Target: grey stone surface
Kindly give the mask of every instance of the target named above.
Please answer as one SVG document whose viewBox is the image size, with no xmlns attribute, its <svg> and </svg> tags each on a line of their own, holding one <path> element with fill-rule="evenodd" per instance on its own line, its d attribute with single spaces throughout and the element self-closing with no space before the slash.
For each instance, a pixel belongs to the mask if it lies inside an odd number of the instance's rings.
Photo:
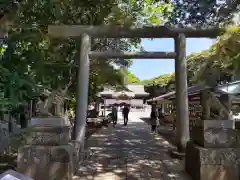
<svg viewBox="0 0 240 180">
<path fill-rule="evenodd" d="M 17 166 L 18 171 L 26 175 L 31 177 L 35 180 L 59 180 L 57 179 L 66 180 L 72 180 L 73 173 L 75 164 L 73 160 L 75 151 L 75 147 L 73 144 L 69 143 L 70 139 L 70 128 L 63 123 L 64 119 L 59 117 L 47 117 L 43 118 L 32 119 L 32 125 L 31 130 L 26 140 L 26 145 L 25 145 L 18 149 L 18 153 Z"/>
<path fill-rule="evenodd" d="M 32 126 L 31 132 L 27 138 L 26 140 L 26 144 L 41 145 L 62 145 L 67 144 L 70 140 L 70 127 L 66 126 L 34 126 L 33 128 Z"/>
<path fill-rule="evenodd" d="M 235 123 L 234 125 L 235 122 L 232 120 L 204 120 L 200 121 L 197 121 L 199 122 L 195 125 L 198 126 L 199 126 L 203 128 L 203 129 L 212 128 L 222 128 L 231 129 L 235 127 Z"/>
<path fill-rule="evenodd" d="M 239 180 L 240 175 L 239 172 L 239 166 L 240 148 L 204 148 L 197 145 L 192 142 L 188 142 L 186 152 L 186 157 L 185 168 L 187 173 L 195 180 Z"/>
<path fill-rule="evenodd" d="M 18 172 L 22 173 L 28 176 L 33 178 L 35 180 L 52 180 L 56 179 L 71 180 L 73 173 L 73 164 L 72 157 L 73 159 L 74 148 L 72 145 L 52 146 L 44 146 L 30 145 L 26 145 L 19 149 L 17 163 L 18 161 L 17 168 Z"/>
<path fill-rule="evenodd" d="M 235 127 L 234 121 L 230 120 L 202 120 L 204 121 L 199 121 L 196 125 L 192 127 L 192 137 L 193 141 L 200 145 L 204 147 L 214 147 L 219 148 L 226 147 L 240 147 L 240 143 L 239 139 L 240 131 L 232 128 Z"/>
<path fill-rule="evenodd" d="M 9 170 L 1 174 L 0 175 L 0 180 L 33 180 L 33 179 L 22 174 L 18 172 L 11 170 Z"/>
<path fill-rule="evenodd" d="M 33 126 L 35 125 L 48 126 L 63 126 L 67 125 L 66 122 L 66 120 L 62 117 L 57 117 L 51 116 L 49 117 L 35 117 L 31 119 L 30 124 L 30 125 L 34 125 Z"/>
<path fill-rule="evenodd" d="M 202 127 L 193 127 L 192 132 L 192 140 L 196 143 L 204 147 L 215 148 L 222 148 L 239 147 L 240 149 L 240 130 L 236 129 L 218 128 L 212 127 L 203 129 Z"/>
</svg>

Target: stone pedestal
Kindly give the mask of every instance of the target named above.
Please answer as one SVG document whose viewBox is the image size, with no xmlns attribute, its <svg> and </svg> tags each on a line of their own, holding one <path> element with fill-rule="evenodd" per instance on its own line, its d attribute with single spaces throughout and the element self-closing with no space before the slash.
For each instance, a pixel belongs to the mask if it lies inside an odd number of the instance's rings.
<svg viewBox="0 0 240 180">
<path fill-rule="evenodd" d="M 240 175 L 239 166 L 240 148 L 205 148 L 195 144 L 192 142 L 187 142 L 186 154 L 185 171 L 195 180 L 239 180 Z"/>
<path fill-rule="evenodd" d="M 240 130 L 234 129 L 233 130 L 234 125 L 234 121 L 228 120 L 204 120 L 200 122 L 202 123 L 197 125 L 192 128 L 192 138 L 193 142 L 203 147 L 210 148 L 217 148 L 240 147 Z"/>
<path fill-rule="evenodd" d="M 70 128 L 64 125 L 64 119 L 57 117 L 44 117 L 40 118 L 34 118 L 31 122 L 31 131 L 29 135 L 26 139 L 26 144 L 20 148 L 19 147 L 18 153 L 17 168 L 19 172 L 31 177 L 35 180 L 53 180 L 57 179 L 66 180 L 72 180 L 74 169 L 76 164 L 73 160 L 76 153 L 74 145 L 70 141 Z"/>
<path fill-rule="evenodd" d="M 234 121 L 228 120 L 204 120 L 193 128 L 192 141 L 187 143 L 186 154 L 186 159 L 185 168 L 187 173 L 195 180 L 239 180 L 240 174 L 239 168 L 240 148 L 240 130 L 234 128 Z"/>
</svg>

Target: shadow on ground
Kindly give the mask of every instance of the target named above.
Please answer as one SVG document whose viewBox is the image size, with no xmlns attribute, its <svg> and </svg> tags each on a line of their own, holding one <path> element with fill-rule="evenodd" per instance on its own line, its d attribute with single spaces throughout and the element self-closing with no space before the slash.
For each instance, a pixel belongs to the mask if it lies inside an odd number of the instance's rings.
<svg viewBox="0 0 240 180">
<path fill-rule="evenodd" d="M 173 125 L 169 123 L 167 124 L 165 123 L 164 125 L 160 125 L 158 128 L 158 134 L 161 136 L 170 143 L 170 144 L 175 145 L 177 144 L 176 131 L 177 130 L 173 130 Z M 141 118 L 141 120 L 148 124 L 152 123 L 150 122 L 150 118 L 143 117 L 145 118 Z"/>
<path fill-rule="evenodd" d="M 142 121 L 138 122 L 132 122 L 130 121 L 127 127 L 119 124 L 114 128 L 110 127 L 106 128 L 98 133 L 93 135 L 86 144 L 93 153 L 82 165 L 74 179 L 86 180 L 99 179 L 109 180 L 122 179 L 127 179 L 131 180 L 138 179 L 189 179 L 183 171 L 179 160 L 171 159 L 168 153 L 169 149 L 173 147 L 166 139 L 159 135 L 150 135 L 150 126 L 146 123 Z"/>
</svg>

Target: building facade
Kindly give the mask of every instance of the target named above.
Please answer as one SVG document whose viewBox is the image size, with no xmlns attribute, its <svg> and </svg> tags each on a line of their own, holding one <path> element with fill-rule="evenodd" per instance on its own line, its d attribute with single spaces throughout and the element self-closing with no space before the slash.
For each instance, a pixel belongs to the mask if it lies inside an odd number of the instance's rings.
<svg viewBox="0 0 240 180">
<path fill-rule="evenodd" d="M 128 104 L 132 107 L 139 108 L 143 107 L 144 101 L 145 98 L 149 96 L 149 93 L 145 92 L 144 87 L 144 85 L 134 84 L 128 84 L 125 86 L 125 90 L 119 91 L 112 87 L 105 87 L 103 91 L 99 93 L 99 97 L 101 97 L 104 101 L 105 106 L 109 106 L 113 104 L 124 104 L 122 103 Z"/>
</svg>

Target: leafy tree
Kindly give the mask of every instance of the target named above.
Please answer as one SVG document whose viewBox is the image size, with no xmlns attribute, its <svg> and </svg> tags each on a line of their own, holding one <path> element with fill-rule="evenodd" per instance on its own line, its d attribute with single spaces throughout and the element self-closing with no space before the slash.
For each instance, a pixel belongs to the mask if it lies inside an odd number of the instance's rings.
<svg viewBox="0 0 240 180">
<path fill-rule="evenodd" d="M 205 52 L 206 54 L 205 64 L 204 62 L 200 68 L 200 69 L 195 77 L 200 81 L 204 81 L 210 85 L 214 85 L 228 81 L 231 81 L 232 77 L 239 78 L 240 66 L 240 48 L 239 44 L 240 38 L 240 29 L 238 26 L 234 26 L 226 29 L 226 31 L 223 35 L 218 38 L 216 42 L 209 50 Z"/>
<path fill-rule="evenodd" d="M 132 73 L 128 71 L 128 83 L 139 83 L 140 81 L 141 80 Z"/>
<path fill-rule="evenodd" d="M 7 87 L 11 88 L 2 88 L 1 94 L 6 98 L 12 99 L 11 104 L 19 104 L 14 101 L 22 102 L 46 89 L 53 92 L 68 92 L 71 98 L 75 96 L 77 63 L 78 55 L 78 40 L 70 38 L 66 40 L 58 39 L 50 39 L 47 35 L 47 24 L 89 24 L 93 25 L 106 24 L 122 24 L 128 26 L 134 26 L 138 25 L 140 20 L 141 24 L 153 22 L 160 22 L 156 18 L 162 19 L 168 16 L 168 8 L 171 9 L 171 3 L 161 3 L 161 7 L 156 5 L 160 2 L 150 1 L 127 1 L 120 2 L 113 0 L 106 0 L 99 2 L 70 0 L 62 1 L 54 1 L 42 0 L 38 1 L 22 0 L 18 5 L 18 11 L 11 13 L 14 23 L 11 32 L 9 32 L 8 47 L 0 64 L 2 77 L 6 77 L 7 80 L 1 81 L 2 87 Z M 119 59 L 108 59 L 91 59 L 91 67 L 89 88 L 89 94 L 92 98 L 96 92 L 100 90 L 104 84 L 108 84 L 115 85 L 121 83 L 122 75 L 113 67 L 116 65 L 130 64 L 131 62 Z M 107 50 L 117 48 L 123 51 L 130 50 L 133 46 L 137 47 L 140 43 L 140 39 L 123 40 L 109 39 L 94 39 L 92 45 L 92 50 Z M 16 92 L 19 88 L 26 92 L 24 94 L 31 97 L 22 96 L 16 93 L 19 97 L 12 97 L 8 92 Z M 16 79 L 16 82 L 22 84 L 11 86 L 5 86 L 12 78 Z M 152 7 L 154 11 L 150 17 L 145 10 Z M 6 1 L 0 5 L 2 9 L 9 7 Z M 138 4 L 143 2 L 144 6 Z M 161 12 L 161 16 L 156 15 Z"/>
<path fill-rule="evenodd" d="M 176 0 L 172 1 L 174 8 L 174 12 L 173 10 L 168 23 L 171 24 L 183 26 L 187 26 L 189 25 L 201 27 L 205 26 L 206 27 L 210 26 L 223 25 L 231 20 L 233 13 L 237 10 L 237 6 L 240 2 L 231 0 L 227 1 L 222 1 L 222 3 L 217 2 L 219 1 L 213 0 L 185 0 L 183 1 Z"/>
<path fill-rule="evenodd" d="M 143 83 L 145 85 L 150 86 L 154 84 L 155 85 L 165 86 L 174 78 L 174 74 L 164 74 L 150 79 L 144 80 L 140 83 Z"/>
</svg>

